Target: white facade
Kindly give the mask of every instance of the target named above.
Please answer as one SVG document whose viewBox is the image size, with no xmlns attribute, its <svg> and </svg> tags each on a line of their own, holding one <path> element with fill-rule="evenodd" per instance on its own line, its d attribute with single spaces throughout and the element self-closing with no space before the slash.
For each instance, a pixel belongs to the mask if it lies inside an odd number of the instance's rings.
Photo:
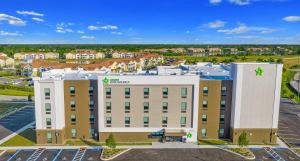
<svg viewBox="0 0 300 161">
<path fill-rule="evenodd" d="M 263 129 L 278 128 L 278 120 L 280 97 L 281 78 L 283 65 L 281 64 L 254 63 L 253 63 L 234 63 L 231 67 L 231 76 L 233 80 L 232 106 L 231 117 L 231 128 L 252 128 Z M 256 72 L 259 68 L 263 70 L 262 75 L 257 74 Z"/>
</svg>

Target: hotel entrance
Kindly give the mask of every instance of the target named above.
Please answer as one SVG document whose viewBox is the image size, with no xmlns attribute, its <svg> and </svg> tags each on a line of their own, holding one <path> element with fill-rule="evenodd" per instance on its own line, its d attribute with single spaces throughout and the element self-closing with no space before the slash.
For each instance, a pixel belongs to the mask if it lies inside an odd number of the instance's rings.
<svg viewBox="0 0 300 161">
<path fill-rule="evenodd" d="M 170 129 L 166 130 L 165 128 L 164 133 L 165 131 L 164 136 L 164 141 L 169 142 L 184 142 L 187 140 L 183 137 L 187 134 L 184 131 L 180 130 L 168 130 Z"/>
</svg>

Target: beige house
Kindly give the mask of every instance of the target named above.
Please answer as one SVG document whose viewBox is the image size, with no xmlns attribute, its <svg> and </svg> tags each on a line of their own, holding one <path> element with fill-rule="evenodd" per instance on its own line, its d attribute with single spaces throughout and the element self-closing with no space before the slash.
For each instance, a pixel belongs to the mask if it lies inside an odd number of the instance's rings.
<svg viewBox="0 0 300 161">
<path fill-rule="evenodd" d="M 132 58 L 136 55 L 133 53 L 128 53 L 130 52 L 126 53 L 120 52 L 115 52 L 112 54 L 112 58 Z"/>
<path fill-rule="evenodd" d="M 66 60 L 67 59 L 101 59 L 105 58 L 105 54 L 101 52 L 97 52 L 93 50 L 92 50 L 79 49 L 74 52 L 69 53 L 65 53 Z"/>
<path fill-rule="evenodd" d="M 14 67 L 14 59 L 11 58 L 6 56 L 5 54 L 0 53 L 0 67 Z"/>
<path fill-rule="evenodd" d="M 17 60 L 27 60 L 25 61 L 29 60 L 42 59 L 59 59 L 59 53 L 47 52 L 49 53 L 27 53 L 24 52 L 20 53 L 15 53 L 14 55 L 14 59 Z"/>
</svg>

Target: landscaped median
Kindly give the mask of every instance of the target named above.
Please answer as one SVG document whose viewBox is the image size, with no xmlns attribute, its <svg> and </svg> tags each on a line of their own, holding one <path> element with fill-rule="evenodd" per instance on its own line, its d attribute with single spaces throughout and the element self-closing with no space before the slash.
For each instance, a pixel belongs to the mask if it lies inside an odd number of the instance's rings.
<svg viewBox="0 0 300 161">
<path fill-rule="evenodd" d="M 10 139 L 2 144 L 0 146 L 4 147 L 13 146 L 32 146 L 36 145 L 36 134 L 34 129 L 30 128 L 27 129 L 19 134 Z"/>
<path fill-rule="evenodd" d="M 232 153 L 236 153 L 235 154 L 240 156 L 246 159 L 250 160 L 254 160 L 255 158 L 255 156 L 252 151 L 247 148 L 226 148 L 228 149 L 223 149 L 225 150 Z"/>
<path fill-rule="evenodd" d="M 131 149 L 126 149 L 110 148 L 107 148 L 103 149 L 101 156 L 101 159 L 104 160 L 110 160 L 115 158 L 126 152 L 130 150 Z"/>
</svg>

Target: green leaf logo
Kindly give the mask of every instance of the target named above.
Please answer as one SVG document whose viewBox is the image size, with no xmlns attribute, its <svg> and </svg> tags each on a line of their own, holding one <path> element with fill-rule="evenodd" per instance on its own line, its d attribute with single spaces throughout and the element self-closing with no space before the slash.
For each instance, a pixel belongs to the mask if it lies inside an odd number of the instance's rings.
<svg viewBox="0 0 300 161">
<path fill-rule="evenodd" d="M 256 72 L 256 76 L 263 76 L 264 70 L 260 67 L 259 67 L 254 71 Z"/>
<path fill-rule="evenodd" d="M 109 80 L 106 76 L 102 81 L 104 85 L 108 85 L 109 84 Z"/>
<path fill-rule="evenodd" d="M 190 131 L 187 135 L 187 138 L 192 138 L 192 133 Z"/>
</svg>

